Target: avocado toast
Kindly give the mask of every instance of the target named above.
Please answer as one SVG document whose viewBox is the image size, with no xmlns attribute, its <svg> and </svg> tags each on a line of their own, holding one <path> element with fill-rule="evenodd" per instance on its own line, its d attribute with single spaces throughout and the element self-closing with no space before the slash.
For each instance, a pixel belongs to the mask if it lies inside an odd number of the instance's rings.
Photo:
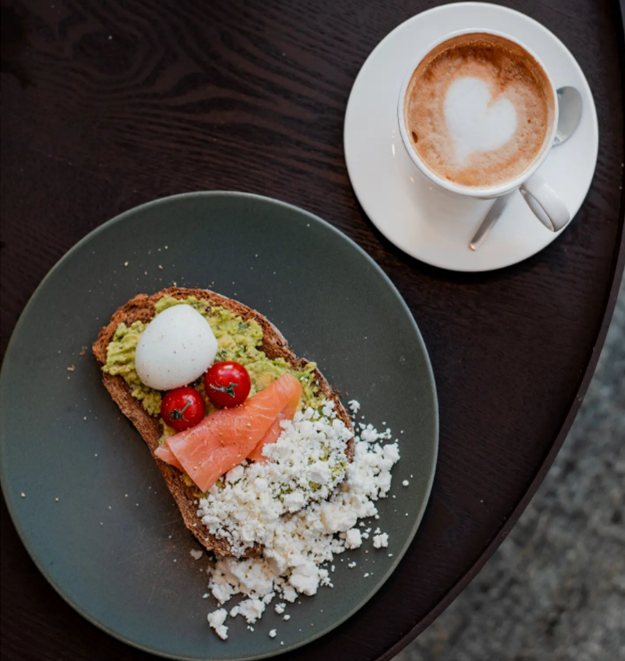
<svg viewBox="0 0 625 661">
<path fill-rule="evenodd" d="M 264 316 L 241 303 L 207 290 L 172 287 L 151 295 L 139 294 L 117 310 L 113 315 L 108 325 L 102 328 L 93 347 L 93 352 L 103 371 L 103 382 L 113 399 L 138 430 L 153 455 L 164 439 L 174 431 L 162 423 L 159 414 L 162 393 L 151 389 L 141 383 L 134 367 L 134 353 L 138 338 L 149 323 L 159 312 L 179 303 L 190 305 L 204 315 L 215 332 L 221 359 L 239 360 L 245 364 L 252 377 L 253 388 L 257 392 L 268 386 L 282 374 L 289 373 L 298 379 L 302 387 L 302 401 L 310 407 L 325 399 L 334 403 L 338 418 L 351 428 L 351 421 L 337 394 L 313 363 L 295 356 L 282 335 Z M 204 547 L 223 556 L 232 555 L 227 540 L 209 534 L 197 514 L 198 488 L 182 472 L 161 460 L 155 459 L 187 527 Z M 244 556 L 258 555 L 262 550 L 257 544 L 245 551 Z M 347 459 L 351 458 L 353 442 L 347 446 Z M 193 385 L 202 395 L 202 383 Z"/>
</svg>

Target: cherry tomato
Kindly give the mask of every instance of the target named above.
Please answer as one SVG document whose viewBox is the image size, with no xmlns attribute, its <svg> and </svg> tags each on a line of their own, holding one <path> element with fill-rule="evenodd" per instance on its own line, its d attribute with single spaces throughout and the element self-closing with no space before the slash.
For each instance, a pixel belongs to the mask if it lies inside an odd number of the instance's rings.
<svg viewBox="0 0 625 661">
<path fill-rule="evenodd" d="M 216 362 L 205 374 L 205 387 L 206 393 L 210 400 L 218 406 L 227 407 L 232 407 L 243 403 L 248 396 L 251 388 L 251 382 L 249 374 L 244 366 L 233 361 Z"/>
<path fill-rule="evenodd" d="M 205 417 L 205 404 L 199 392 L 192 387 L 188 386 L 183 386 L 170 391 L 163 397 L 161 405 L 161 415 L 165 423 L 177 431 L 183 431 L 198 424 Z"/>
</svg>

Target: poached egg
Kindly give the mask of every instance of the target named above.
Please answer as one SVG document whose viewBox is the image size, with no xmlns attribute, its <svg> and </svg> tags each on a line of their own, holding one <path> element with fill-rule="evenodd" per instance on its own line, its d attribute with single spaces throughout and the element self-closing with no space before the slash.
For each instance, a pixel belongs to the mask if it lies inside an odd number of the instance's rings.
<svg viewBox="0 0 625 661">
<path fill-rule="evenodd" d="M 192 307 L 186 304 L 180 304 L 167 309 L 155 316 L 141 335 L 136 349 L 135 362 L 137 373 L 141 381 L 149 387 L 159 390 L 169 390 L 186 385 L 200 377 L 214 361 L 218 348 L 217 340 L 207 320 Z"/>
</svg>

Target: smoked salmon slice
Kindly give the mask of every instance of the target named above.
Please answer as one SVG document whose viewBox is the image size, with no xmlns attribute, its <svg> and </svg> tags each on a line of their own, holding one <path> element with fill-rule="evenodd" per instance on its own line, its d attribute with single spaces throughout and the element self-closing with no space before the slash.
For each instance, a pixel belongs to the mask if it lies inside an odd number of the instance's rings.
<svg viewBox="0 0 625 661">
<path fill-rule="evenodd" d="M 165 442 L 155 451 L 155 455 L 167 463 L 184 472 L 184 468 L 169 448 L 166 442 Z"/>
<path fill-rule="evenodd" d="M 248 458 L 258 445 L 276 441 L 280 432 L 279 421 L 292 418 L 297 408 L 302 391 L 299 381 L 290 374 L 284 374 L 265 389 L 248 399 L 241 405 L 234 408 L 222 409 L 208 416 L 196 426 L 171 436 L 155 451 L 155 455 L 162 460 L 182 469 L 193 481 L 204 493 L 213 486 L 222 475 Z M 258 459 L 264 459 L 259 450 Z"/>
</svg>

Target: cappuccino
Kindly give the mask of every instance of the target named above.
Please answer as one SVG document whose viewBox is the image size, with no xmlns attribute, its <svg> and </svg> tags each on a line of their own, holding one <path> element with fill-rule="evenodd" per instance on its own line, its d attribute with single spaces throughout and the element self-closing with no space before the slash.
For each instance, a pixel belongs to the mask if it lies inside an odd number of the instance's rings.
<svg viewBox="0 0 625 661">
<path fill-rule="evenodd" d="M 404 104 L 405 123 L 412 146 L 427 168 L 440 177 L 456 184 L 469 187 L 491 187 L 503 184 L 522 174 L 540 155 L 554 118 L 553 90 L 545 71 L 530 53 L 514 42 L 496 35 L 478 32 L 454 37 L 435 47 L 419 64 L 409 81 Z"/>
</svg>

